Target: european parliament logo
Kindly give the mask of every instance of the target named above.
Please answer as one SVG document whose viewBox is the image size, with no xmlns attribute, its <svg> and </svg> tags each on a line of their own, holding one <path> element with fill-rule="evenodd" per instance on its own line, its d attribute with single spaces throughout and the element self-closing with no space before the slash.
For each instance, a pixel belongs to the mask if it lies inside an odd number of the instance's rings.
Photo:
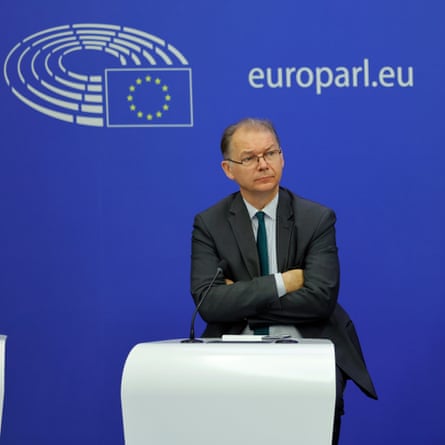
<svg viewBox="0 0 445 445">
<path fill-rule="evenodd" d="M 6 58 L 4 65 L 4 77 L 12 93 L 22 102 L 34 110 L 56 119 L 75 124 L 100 127 L 193 127 L 192 71 L 186 58 L 177 48 L 156 36 L 130 27 L 102 24 L 73 24 L 46 29 L 27 37 L 15 45 Z"/>
</svg>

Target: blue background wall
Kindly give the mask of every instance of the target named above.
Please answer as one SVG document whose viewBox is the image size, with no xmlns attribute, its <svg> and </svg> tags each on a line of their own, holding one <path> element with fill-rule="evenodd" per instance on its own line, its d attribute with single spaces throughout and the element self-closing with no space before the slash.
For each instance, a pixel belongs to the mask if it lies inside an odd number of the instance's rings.
<svg viewBox="0 0 445 445">
<path fill-rule="evenodd" d="M 29 0 L 0 5 L 0 59 L 5 67 L 9 52 L 26 37 L 56 26 L 84 23 L 127 26 L 168 40 L 185 56 L 192 71 L 193 125 L 186 127 L 107 128 L 73 124 L 57 120 L 28 107 L 14 95 L 3 75 L 0 81 L 0 196 L 0 332 L 8 335 L 5 409 L 0 443 L 20 445 L 123 444 L 120 404 L 120 377 L 129 349 L 139 342 L 187 336 L 193 304 L 189 293 L 190 237 L 194 214 L 236 189 L 220 171 L 219 140 L 223 127 L 247 115 L 272 118 L 281 136 L 286 163 L 283 184 L 304 196 L 335 208 L 343 279 L 340 300 L 354 318 L 381 400 L 369 401 L 351 384 L 346 391 L 346 414 L 341 443 L 370 445 L 392 443 L 439 445 L 445 443 L 442 423 L 445 373 L 443 316 L 444 216 L 444 61 L 445 33 L 443 22 L 445 8 L 440 2 L 323 0 L 308 2 L 289 0 L 273 2 L 228 0 L 221 2 L 171 0 L 164 2 L 80 0 L 66 4 L 52 0 L 33 2 Z M 401 67 L 404 81 L 411 66 L 413 76 L 411 86 L 365 86 L 363 78 L 356 87 L 332 86 L 317 94 L 315 85 L 253 88 L 248 81 L 251 68 L 307 67 L 311 69 L 361 66 L 368 59 L 373 80 L 382 67 Z M 80 73 L 101 74 L 112 64 L 112 57 L 82 58 L 80 54 L 71 56 Z"/>
</svg>

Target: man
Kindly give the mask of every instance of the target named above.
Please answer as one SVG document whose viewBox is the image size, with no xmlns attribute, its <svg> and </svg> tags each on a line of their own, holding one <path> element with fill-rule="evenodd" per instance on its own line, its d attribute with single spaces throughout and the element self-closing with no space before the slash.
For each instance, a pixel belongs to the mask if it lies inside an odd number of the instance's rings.
<svg viewBox="0 0 445 445">
<path fill-rule="evenodd" d="M 254 334 L 286 335 L 314 338 L 328 338 L 335 344 L 337 392 L 334 424 L 333 445 L 338 443 L 341 416 L 343 412 L 343 393 L 347 379 L 352 379 L 367 396 L 376 399 L 377 395 L 365 365 L 358 338 L 352 321 L 337 302 L 339 287 L 339 265 L 335 234 L 335 215 L 332 210 L 297 196 L 288 190 L 280 187 L 284 159 L 277 133 L 270 121 L 248 118 L 228 127 L 224 132 L 221 142 L 222 168 L 227 177 L 238 184 L 240 190 L 195 217 L 192 239 L 191 291 L 196 304 L 200 301 L 211 281 L 219 264 L 225 260 L 224 277 L 216 280 L 200 307 L 200 315 L 207 324 L 203 337 L 219 337 L 225 334 Z"/>
</svg>

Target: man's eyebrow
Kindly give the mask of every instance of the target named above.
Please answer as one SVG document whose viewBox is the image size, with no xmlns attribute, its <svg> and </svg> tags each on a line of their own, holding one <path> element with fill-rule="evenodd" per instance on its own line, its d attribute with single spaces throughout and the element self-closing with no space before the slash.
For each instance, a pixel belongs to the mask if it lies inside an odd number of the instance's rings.
<svg viewBox="0 0 445 445">
<path fill-rule="evenodd" d="M 245 149 L 240 152 L 240 156 L 243 155 L 250 155 L 255 153 L 255 151 L 251 149 Z M 265 152 L 273 148 L 276 148 L 278 144 L 274 143 L 264 149 L 263 152 Z"/>
</svg>

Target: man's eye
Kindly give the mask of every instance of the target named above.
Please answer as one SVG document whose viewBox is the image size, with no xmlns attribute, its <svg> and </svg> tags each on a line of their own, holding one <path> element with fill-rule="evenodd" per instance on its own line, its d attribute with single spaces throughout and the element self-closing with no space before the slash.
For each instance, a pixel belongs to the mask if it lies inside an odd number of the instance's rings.
<svg viewBox="0 0 445 445">
<path fill-rule="evenodd" d="M 243 164 L 244 163 L 248 163 L 250 162 L 255 158 L 252 156 L 248 156 L 250 157 L 246 157 L 242 159 Z"/>
</svg>

